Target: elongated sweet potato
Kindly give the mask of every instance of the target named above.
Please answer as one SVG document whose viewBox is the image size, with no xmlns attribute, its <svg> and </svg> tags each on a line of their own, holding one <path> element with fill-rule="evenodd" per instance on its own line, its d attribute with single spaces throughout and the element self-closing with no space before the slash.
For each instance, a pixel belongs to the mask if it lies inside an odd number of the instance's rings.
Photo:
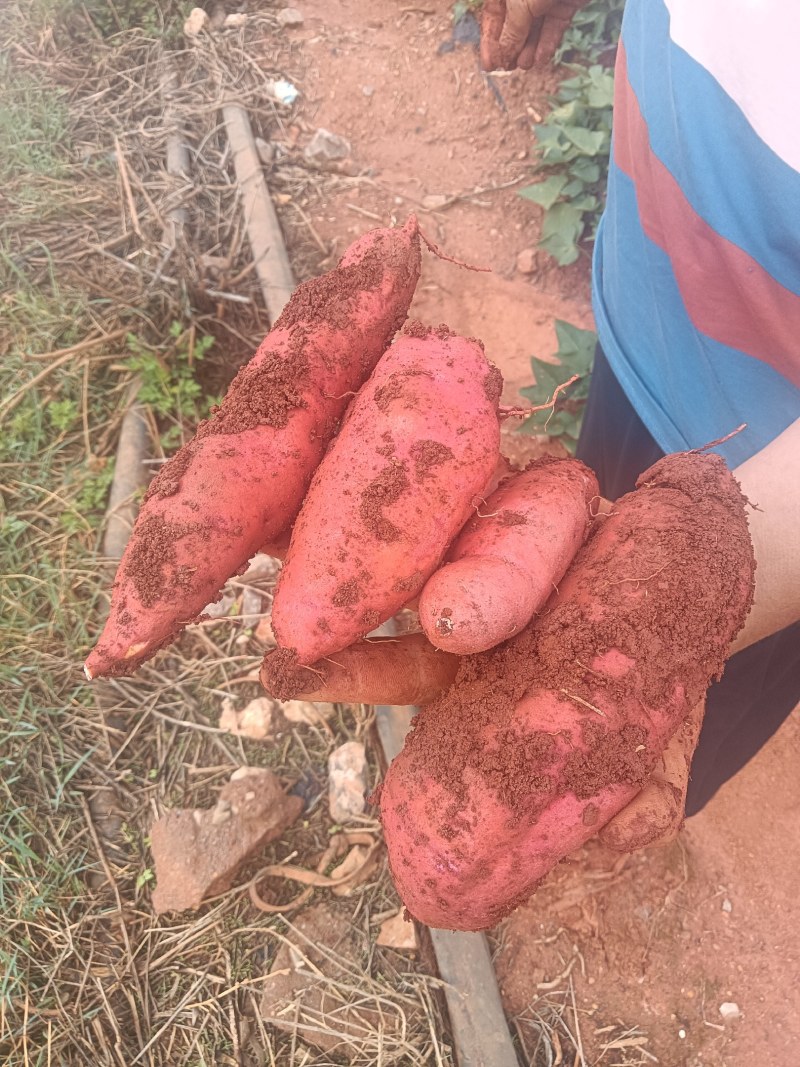
<svg viewBox="0 0 800 1067">
<path fill-rule="evenodd" d="M 649 776 L 666 743 L 723 668 L 729 644 L 742 625 L 752 602 L 754 562 L 741 492 L 719 456 L 688 453 L 665 457 L 640 477 L 637 490 L 618 501 L 609 516 L 599 519 L 561 584 L 558 597 L 524 632 L 495 650 L 464 659 L 455 684 L 442 699 L 422 709 L 399 757 L 391 764 L 379 801 L 392 872 L 405 905 L 417 918 L 433 926 L 470 930 L 490 927 L 524 901 L 557 862 L 600 829 L 635 796 Z"/>
<path fill-rule="evenodd" d="M 349 409 L 340 432 L 315 475 L 295 526 L 273 603 L 272 626 L 282 650 L 291 650 L 296 663 L 308 665 L 351 644 L 416 596 L 492 476 L 499 458 L 498 402 L 503 378 L 487 361 L 478 342 L 452 335 L 446 327 L 432 331 L 416 325 L 390 348 Z"/>
<path fill-rule="evenodd" d="M 351 245 L 334 271 L 299 286 L 251 361 L 239 372 L 218 410 L 199 427 L 196 437 L 170 460 L 151 484 L 115 580 L 109 617 L 99 642 L 84 664 L 87 677 L 130 673 L 159 648 L 168 643 L 216 597 L 225 581 L 240 570 L 261 546 L 280 537 L 295 518 L 311 479 L 353 391 L 366 379 L 405 318 L 420 271 L 420 244 L 416 219 L 412 216 L 403 228 L 373 230 Z"/>
<path fill-rule="evenodd" d="M 505 480 L 459 534 L 447 554 L 447 562 L 427 581 L 420 598 L 419 611 L 422 628 L 436 647 L 461 655 L 486 651 L 520 631 L 549 599 L 585 538 L 589 526 L 591 501 L 598 498 L 599 490 L 595 475 L 579 461 L 544 456 L 519 473 Z"/>
</svg>

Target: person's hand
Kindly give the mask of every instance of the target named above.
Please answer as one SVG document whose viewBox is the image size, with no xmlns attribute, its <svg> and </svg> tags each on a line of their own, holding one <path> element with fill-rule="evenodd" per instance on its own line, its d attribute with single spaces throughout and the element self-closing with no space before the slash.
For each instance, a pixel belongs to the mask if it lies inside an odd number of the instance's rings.
<svg viewBox="0 0 800 1067">
<path fill-rule="evenodd" d="M 580 0 L 485 0 L 481 23 L 481 64 L 484 70 L 512 69 L 516 67 L 527 69 L 552 59 L 561 41 L 564 31 L 581 4 Z"/>
<path fill-rule="evenodd" d="M 361 641 L 325 661 L 323 677 L 308 671 L 309 691 L 298 695 L 302 700 L 393 705 L 418 705 L 433 701 L 453 683 L 461 658 L 435 649 L 421 633 L 395 638 L 379 638 Z M 599 831 L 599 838 L 607 846 L 621 852 L 630 852 L 646 847 L 671 844 L 682 827 L 691 760 L 699 737 L 705 702 L 701 701 L 677 731 L 666 748 L 649 781 L 629 805 Z M 268 692 L 271 688 L 266 663 L 261 678 Z"/>
</svg>

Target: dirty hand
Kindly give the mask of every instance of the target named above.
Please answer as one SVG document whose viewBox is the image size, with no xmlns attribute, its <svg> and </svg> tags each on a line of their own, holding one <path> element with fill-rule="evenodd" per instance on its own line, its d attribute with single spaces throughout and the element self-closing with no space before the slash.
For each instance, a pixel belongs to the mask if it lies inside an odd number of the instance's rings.
<svg viewBox="0 0 800 1067">
<path fill-rule="evenodd" d="M 529 69 L 536 63 L 544 63 L 551 60 L 560 43 L 564 31 L 581 3 L 577 0 L 486 0 L 483 8 L 481 26 L 481 65 L 486 70 L 522 68 Z"/>
<path fill-rule="evenodd" d="M 376 638 L 356 643 L 325 661 L 325 677 L 321 688 L 299 695 L 303 700 L 394 705 L 418 705 L 432 702 L 454 682 L 461 658 L 435 649 L 421 633 L 396 638 Z M 702 700 L 672 738 L 648 782 L 630 804 L 600 830 L 599 837 L 606 846 L 623 852 L 672 843 L 682 827 L 691 760 L 698 740 L 705 704 Z M 269 692 L 269 682 L 262 671 L 262 681 Z"/>
</svg>

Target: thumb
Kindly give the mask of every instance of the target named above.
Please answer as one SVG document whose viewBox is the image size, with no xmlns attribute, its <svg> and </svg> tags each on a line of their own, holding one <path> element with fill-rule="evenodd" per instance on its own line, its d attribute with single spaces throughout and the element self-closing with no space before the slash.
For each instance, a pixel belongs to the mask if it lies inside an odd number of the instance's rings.
<svg viewBox="0 0 800 1067">
<path fill-rule="evenodd" d="M 618 851 L 631 852 L 647 847 L 666 845 L 675 840 L 683 825 L 685 804 L 691 762 L 699 737 L 705 706 L 703 699 L 671 738 L 651 779 L 634 799 L 598 833 L 603 844 Z"/>
</svg>

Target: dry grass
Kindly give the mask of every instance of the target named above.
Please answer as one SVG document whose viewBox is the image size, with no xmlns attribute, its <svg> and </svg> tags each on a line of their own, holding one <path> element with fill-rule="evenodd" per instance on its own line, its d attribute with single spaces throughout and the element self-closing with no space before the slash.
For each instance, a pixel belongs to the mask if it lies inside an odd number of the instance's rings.
<svg viewBox="0 0 800 1067">
<path fill-rule="evenodd" d="M 261 659 L 250 621 L 234 617 L 196 628 L 135 678 L 88 687 L 79 666 L 103 616 L 108 573 L 97 553 L 117 433 L 131 379 L 129 332 L 166 364 L 175 356 L 169 326 L 178 321 L 185 337 L 212 335 L 228 357 L 214 372 L 222 380 L 253 348 L 266 329 L 217 110 L 223 92 L 245 101 L 262 136 L 290 140 L 266 84 L 276 74 L 301 81 L 289 50 L 271 49 L 275 70 L 254 64 L 252 54 L 274 31 L 273 16 L 260 7 L 247 27 L 185 46 L 171 25 L 145 18 L 152 5 L 38 1 L 2 7 L 0 26 L 10 57 L 2 70 L 0 222 L 3 315 L 0 465 L 0 709 L 0 1062 L 11 1065 L 324 1064 L 334 1061 L 257 1016 L 260 986 L 282 938 L 295 936 L 284 921 L 255 911 L 244 887 L 261 865 L 288 860 L 313 866 L 332 830 L 324 798 L 327 757 L 333 746 L 358 735 L 368 740 L 374 781 L 379 773 L 366 709 L 339 708 L 329 728 L 284 725 L 273 741 L 257 743 L 222 734 L 215 726 L 224 695 L 242 703 L 259 690 L 242 676 Z M 240 874 L 240 885 L 190 916 L 156 919 L 149 904 L 152 881 L 147 835 L 152 817 L 165 806 L 206 806 L 235 767 L 248 763 L 274 766 L 289 787 L 300 778 L 312 801 L 302 819 Z M 423 964 L 374 945 L 375 926 L 399 905 L 384 867 L 370 883 L 336 904 L 362 933 L 360 957 L 335 984 L 343 1004 L 375 999 L 405 1023 L 391 1037 L 365 1032 L 358 1063 L 451 1064 L 452 1057 L 437 981 L 426 976 Z M 300 278 L 317 270 L 323 250 L 304 218 L 303 205 L 333 179 L 306 168 L 290 147 L 272 168 L 271 184 L 283 193 L 282 218 Z M 193 169 L 185 181 L 166 175 L 166 135 L 177 123 L 189 143 Z M 185 234 L 170 237 L 169 215 L 177 205 L 187 208 Z M 127 26 L 120 12 L 142 12 L 145 26 Z M 158 429 L 181 420 L 179 410 L 161 419 Z"/>
</svg>

